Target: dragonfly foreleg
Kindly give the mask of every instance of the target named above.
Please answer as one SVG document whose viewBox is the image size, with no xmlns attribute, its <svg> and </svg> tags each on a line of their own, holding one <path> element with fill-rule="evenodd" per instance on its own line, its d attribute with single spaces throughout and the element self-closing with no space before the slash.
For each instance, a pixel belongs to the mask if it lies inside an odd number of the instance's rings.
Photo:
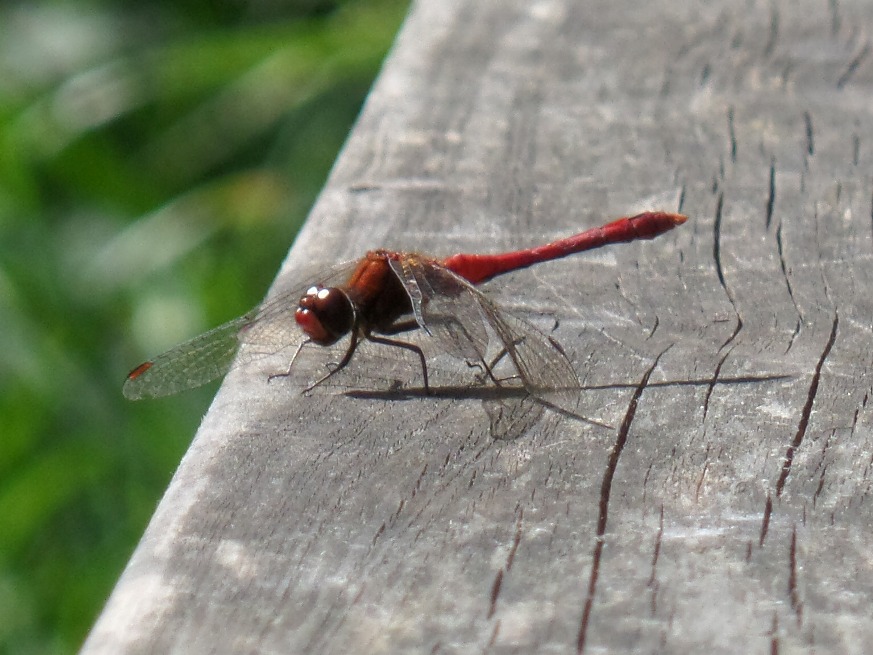
<svg viewBox="0 0 873 655">
<path fill-rule="evenodd" d="M 289 363 L 287 370 L 282 373 L 275 373 L 268 376 L 267 381 L 270 382 L 275 378 L 282 378 L 290 376 L 294 364 L 299 354 L 305 345 L 311 343 L 311 339 L 307 338 L 300 343 L 296 349 Z"/>
</svg>

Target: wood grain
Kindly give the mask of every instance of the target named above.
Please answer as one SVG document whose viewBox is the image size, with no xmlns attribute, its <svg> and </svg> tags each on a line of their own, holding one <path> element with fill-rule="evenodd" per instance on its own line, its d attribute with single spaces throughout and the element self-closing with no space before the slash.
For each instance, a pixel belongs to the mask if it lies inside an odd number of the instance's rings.
<svg viewBox="0 0 873 655">
<path fill-rule="evenodd" d="M 350 382 L 302 396 L 292 382 L 266 382 L 283 356 L 236 368 L 227 379 L 84 649 L 84 653 L 610 652 L 865 653 L 873 637 L 871 360 L 873 245 L 871 4 L 860 0 L 653 2 L 542 0 L 422 0 L 416 4 L 335 168 L 276 285 L 280 290 L 303 262 L 340 262 L 378 245 L 444 254 L 526 247 L 645 209 L 680 210 L 692 217 L 686 225 L 651 242 L 618 246 L 510 275 L 485 285 L 494 301 L 553 332 L 586 385 L 581 412 L 614 428 L 600 428 L 551 411 L 517 440 L 495 441 L 476 393 L 351 395 L 348 391 L 416 386 L 415 366 L 363 355 Z M 322 366 L 332 355 L 312 353 Z"/>
</svg>

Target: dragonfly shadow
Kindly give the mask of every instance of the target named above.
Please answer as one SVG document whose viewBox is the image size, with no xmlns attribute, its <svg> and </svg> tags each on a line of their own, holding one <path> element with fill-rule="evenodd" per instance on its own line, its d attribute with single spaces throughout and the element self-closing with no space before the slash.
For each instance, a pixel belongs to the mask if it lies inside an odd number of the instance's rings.
<svg viewBox="0 0 873 655">
<path fill-rule="evenodd" d="M 465 385 L 455 385 L 435 386 L 431 385 L 428 390 L 423 387 L 398 387 L 381 390 L 352 390 L 344 392 L 345 396 L 358 399 L 368 399 L 400 401 L 427 398 L 457 400 L 471 400 L 494 401 L 525 398 L 530 395 L 523 387 L 508 387 L 500 386 L 480 387 Z"/>
<path fill-rule="evenodd" d="M 373 399 L 399 401 L 428 398 L 459 400 L 487 400 L 518 399 L 530 396 L 529 392 L 520 386 L 473 386 L 460 384 L 456 385 L 430 386 L 428 390 L 423 387 L 414 387 L 396 386 L 389 389 L 375 390 L 350 390 L 343 392 L 345 396 L 358 399 Z M 761 376 L 744 376 L 649 382 L 646 386 L 650 388 L 677 386 L 707 386 L 749 384 L 761 382 L 788 380 L 797 376 L 789 374 L 776 374 Z M 592 385 L 581 385 L 572 389 L 579 392 L 602 390 L 627 389 L 636 389 L 639 383 L 627 383 L 621 382 Z"/>
<path fill-rule="evenodd" d="M 547 408 L 566 417 L 613 431 L 615 427 L 550 404 L 533 396 L 521 386 L 484 386 L 450 385 L 423 387 L 404 387 L 399 385 L 389 389 L 377 390 L 349 390 L 342 394 L 350 398 L 391 401 L 419 400 L 424 398 L 451 400 L 478 400 L 482 402 L 491 421 L 491 434 L 497 440 L 513 440 L 525 434 L 539 419 Z M 707 378 L 648 382 L 647 388 L 667 387 L 704 386 L 711 388 L 721 385 L 737 385 L 788 380 L 798 376 L 789 374 L 774 374 L 774 375 Z M 573 387 L 572 392 L 625 389 L 638 389 L 639 383 L 620 382 Z"/>
<path fill-rule="evenodd" d="M 343 394 L 350 398 L 392 401 L 418 400 L 427 398 L 449 400 L 480 400 L 490 421 L 490 433 L 495 440 L 511 441 L 519 438 L 528 432 L 542 417 L 544 410 L 548 409 L 575 420 L 610 430 L 614 427 L 552 405 L 532 395 L 523 387 L 509 386 L 481 386 L 446 385 L 414 388 L 398 387 L 385 390 L 348 390 Z"/>
</svg>

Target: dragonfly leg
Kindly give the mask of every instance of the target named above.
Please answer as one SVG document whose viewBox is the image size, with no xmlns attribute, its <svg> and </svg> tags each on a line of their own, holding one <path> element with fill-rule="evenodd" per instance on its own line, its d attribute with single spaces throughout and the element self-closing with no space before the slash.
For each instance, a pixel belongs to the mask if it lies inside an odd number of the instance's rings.
<svg viewBox="0 0 873 655">
<path fill-rule="evenodd" d="M 290 376 L 294 363 L 304 346 L 310 343 L 312 340 L 307 338 L 300 343 L 296 349 L 289 363 L 287 370 L 282 373 L 275 373 L 268 376 L 267 381 L 270 382 L 275 378 L 282 378 Z"/>
<path fill-rule="evenodd" d="M 501 355 L 495 360 L 493 360 L 490 365 L 482 359 L 476 361 L 468 360 L 464 360 L 468 367 L 479 369 L 480 373 L 484 372 L 487 376 L 496 386 L 500 386 L 501 381 L 496 378 L 493 373 L 493 367 L 503 355 Z"/>
<path fill-rule="evenodd" d="M 367 333 L 366 338 L 375 343 L 407 349 L 417 354 L 420 360 L 423 376 L 423 384 L 426 394 L 430 394 L 430 391 L 426 361 L 423 351 L 417 345 L 406 342 L 377 336 Z"/>
<path fill-rule="evenodd" d="M 496 386 L 501 386 L 502 383 L 510 380 L 519 378 L 518 374 L 513 375 L 503 378 L 498 378 L 494 375 L 493 371 L 497 364 L 509 354 L 508 348 L 503 347 L 498 354 L 493 357 L 490 363 L 485 362 L 484 359 L 477 362 L 467 361 L 467 365 L 473 368 L 478 368 L 484 371 L 485 373 Z"/>
<path fill-rule="evenodd" d="M 409 320 L 396 321 L 386 328 L 379 328 L 379 331 L 384 334 L 391 335 L 395 335 L 404 332 L 406 332 L 422 328 L 415 319 L 407 319 Z"/>
<path fill-rule="evenodd" d="M 359 343 L 357 330 L 353 330 L 351 334 L 349 347 L 341 360 L 328 373 L 304 389 L 303 393 L 309 392 L 346 367 L 350 362 Z"/>
</svg>

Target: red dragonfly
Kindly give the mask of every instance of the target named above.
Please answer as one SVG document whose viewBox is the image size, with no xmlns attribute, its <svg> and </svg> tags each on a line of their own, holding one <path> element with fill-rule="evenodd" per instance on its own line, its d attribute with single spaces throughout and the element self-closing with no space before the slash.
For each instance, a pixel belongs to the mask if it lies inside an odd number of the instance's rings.
<svg viewBox="0 0 873 655">
<path fill-rule="evenodd" d="M 311 389 L 347 367 L 362 340 L 405 349 L 420 360 L 425 393 L 430 391 L 426 358 L 420 346 L 391 337 L 417 328 L 426 332 L 442 350 L 479 368 L 499 386 L 492 372 L 496 359 L 508 356 L 525 391 L 540 402 L 572 412 L 579 397 L 580 382 L 559 344 L 525 321 L 503 312 L 474 286 L 499 275 L 608 244 L 651 239 L 685 222 L 687 217 L 676 213 L 648 212 L 618 220 L 542 246 L 501 254 L 457 254 L 441 260 L 414 253 L 379 250 L 369 251 L 362 259 L 337 266 L 320 283 L 281 293 L 249 313 L 202 334 L 133 369 L 122 388 L 127 399 L 169 395 L 207 383 L 230 370 L 241 344 L 258 345 L 273 353 L 300 342 L 291 364 L 307 342 L 330 347 L 348 334 L 349 340 L 343 357 L 307 389 Z M 495 337 L 501 354 L 488 364 L 489 343 Z"/>
</svg>

